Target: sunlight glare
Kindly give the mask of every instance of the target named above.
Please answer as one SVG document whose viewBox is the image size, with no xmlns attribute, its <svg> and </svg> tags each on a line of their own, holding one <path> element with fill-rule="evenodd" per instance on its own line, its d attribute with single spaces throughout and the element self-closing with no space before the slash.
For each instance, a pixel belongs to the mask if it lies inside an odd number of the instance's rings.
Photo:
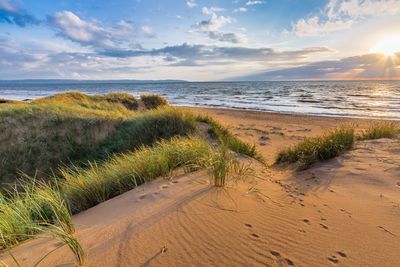
<svg viewBox="0 0 400 267">
<path fill-rule="evenodd" d="M 375 53 L 380 53 L 385 55 L 386 56 L 391 56 L 398 52 L 400 52 L 400 37 L 391 37 L 393 38 L 388 38 L 384 39 L 379 42 L 373 47 L 370 50 L 370 52 Z"/>
</svg>

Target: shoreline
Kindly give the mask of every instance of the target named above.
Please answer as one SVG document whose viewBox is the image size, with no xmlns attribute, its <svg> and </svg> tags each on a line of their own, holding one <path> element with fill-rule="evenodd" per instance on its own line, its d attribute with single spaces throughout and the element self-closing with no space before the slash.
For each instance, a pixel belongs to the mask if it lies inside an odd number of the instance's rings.
<svg viewBox="0 0 400 267">
<path fill-rule="evenodd" d="M 170 104 L 173 106 L 185 108 L 201 109 L 220 110 L 235 111 L 252 112 L 261 113 L 265 113 L 273 115 L 304 116 L 312 117 L 333 118 L 353 119 L 356 120 L 378 120 L 387 121 L 400 122 L 400 112 L 399 114 L 399 118 L 384 117 L 380 117 L 356 116 L 350 115 L 350 116 L 335 114 L 320 114 L 302 113 L 282 111 L 283 112 L 275 111 L 248 109 L 243 108 L 223 107 L 204 106 L 196 105 L 180 105 Z"/>
<path fill-rule="evenodd" d="M 235 112 L 239 112 L 259 114 L 265 114 L 273 116 L 287 116 L 298 117 L 319 118 L 336 119 L 351 120 L 357 121 L 361 120 L 364 121 L 371 120 L 378 121 L 376 120 L 400 123 L 400 116 L 398 119 L 385 117 L 373 117 L 351 116 L 330 115 L 328 114 L 311 114 L 303 113 L 289 112 L 269 111 L 250 109 L 233 108 L 221 107 L 199 106 L 177 105 L 171 105 L 173 106 L 193 110 L 205 110 L 216 111 Z"/>
</svg>

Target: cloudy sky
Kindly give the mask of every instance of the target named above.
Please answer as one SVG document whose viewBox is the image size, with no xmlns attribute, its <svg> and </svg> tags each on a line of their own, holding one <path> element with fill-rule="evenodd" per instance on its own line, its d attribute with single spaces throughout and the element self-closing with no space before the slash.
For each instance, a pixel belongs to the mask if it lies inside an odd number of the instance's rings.
<svg viewBox="0 0 400 267">
<path fill-rule="evenodd" d="M 400 0 L 213 0 L 121 0 L 117 1 L 101 0 L 74 1 L 70 0 L 0 0 L 0 79 L 182 79 L 195 81 L 214 80 L 279 80 L 304 79 L 400 79 L 400 53 L 396 55 L 396 51 L 400 51 Z"/>
</svg>

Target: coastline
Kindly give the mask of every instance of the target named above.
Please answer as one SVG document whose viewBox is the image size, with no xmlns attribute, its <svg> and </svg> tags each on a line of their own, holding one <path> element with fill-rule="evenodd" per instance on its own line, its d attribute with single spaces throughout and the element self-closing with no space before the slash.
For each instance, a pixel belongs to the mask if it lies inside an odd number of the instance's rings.
<svg viewBox="0 0 400 267">
<path fill-rule="evenodd" d="M 173 105 L 173 106 L 192 109 L 218 110 L 239 111 L 247 112 L 264 113 L 280 116 L 296 116 L 315 117 L 332 118 L 336 118 L 354 120 L 370 120 L 375 121 L 379 120 L 386 121 L 400 122 L 400 112 L 399 114 L 399 118 L 388 117 L 368 116 L 363 116 L 347 115 L 349 116 L 338 114 L 325 114 L 307 113 L 295 112 L 281 111 L 283 112 L 275 111 L 263 110 L 253 109 L 226 107 L 209 106 L 195 105 Z"/>
</svg>

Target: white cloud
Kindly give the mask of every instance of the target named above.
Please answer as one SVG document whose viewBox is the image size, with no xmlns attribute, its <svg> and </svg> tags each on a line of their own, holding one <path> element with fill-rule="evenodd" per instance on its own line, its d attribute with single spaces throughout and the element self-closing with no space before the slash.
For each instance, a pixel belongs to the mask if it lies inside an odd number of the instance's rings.
<svg viewBox="0 0 400 267">
<path fill-rule="evenodd" d="M 373 16 L 392 15 L 400 13 L 400 0 L 330 0 L 319 16 L 315 15 L 307 19 L 302 18 L 292 25 L 294 33 L 299 36 L 314 36 L 323 35 L 329 32 L 341 30 L 350 28 L 354 24 L 359 22 L 363 19 Z"/>
<path fill-rule="evenodd" d="M 203 7 L 202 9 L 202 13 L 207 15 L 211 15 L 215 13 L 224 11 L 224 9 L 223 8 L 213 7 Z"/>
<path fill-rule="evenodd" d="M 319 17 L 315 16 L 305 20 L 306 19 L 301 19 L 294 24 L 293 27 L 294 32 L 299 36 L 314 36 L 323 35 L 329 32 L 346 29 L 350 28 L 354 21 L 352 20 L 329 20 L 324 22 L 320 22 Z"/>
<path fill-rule="evenodd" d="M 247 12 L 248 10 L 248 9 L 244 7 L 241 7 L 234 9 L 233 13 L 234 11 L 234 13 L 241 12 Z"/>
<path fill-rule="evenodd" d="M 252 0 L 254 1 L 251 0 L 247 2 L 246 5 L 250 6 L 251 5 L 255 5 L 264 4 L 265 2 L 266 1 Z"/>
<path fill-rule="evenodd" d="M 245 35 L 236 33 L 227 33 L 215 31 L 212 31 L 208 32 L 208 37 L 211 39 L 216 40 L 222 42 L 232 43 L 235 44 L 242 43 L 246 43 L 247 41 L 247 39 Z"/>
<path fill-rule="evenodd" d="M 245 35 L 231 32 L 225 33 L 227 32 L 221 32 L 220 29 L 227 24 L 233 23 L 234 19 L 230 17 L 222 16 L 216 14 L 216 12 L 224 10 L 223 9 L 212 7 L 211 8 L 203 7 L 202 11 L 204 14 L 211 15 L 210 19 L 199 21 L 201 22 L 196 23 L 193 27 L 197 32 L 206 36 L 210 39 L 221 42 L 226 42 L 235 44 L 248 42 Z"/>
<path fill-rule="evenodd" d="M 105 48 L 115 48 L 116 45 L 112 39 L 111 33 L 102 27 L 93 23 L 82 20 L 78 16 L 73 13 L 69 11 L 64 11 L 58 12 L 51 18 L 53 24 L 58 30 L 60 35 L 64 37 L 68 38 L 76 42 L 87 45 L 99 46 Z"/>
<path fill-rule="evenodd" d="M 229 17 L 221 16 L 216 15 L 218 14 L 212 13 L 211 17 L 210 19 L 201 21 L 195 24 L 194 27 L 199 30 L 204 31 L 216 31 L 225 25 L 233 22 L 233 19 Z"/>
<path fill-rule="evenodd" d="M 387 14 L 392 15 L 398 13 L 400 10 L 400 0 L 354 0 L 348 1 L 340 0 L 330 0 L 326 8 L 328 17 L 333 19 L 342 17 L 343 16 L 347 16 L 353 18 L 353 19 L 366 16 L 375 15 L 382 15 Z"/>
<path fill-rule="evenodd" d="M 134 28 L 132 24 L 124 20 L 122 20 L 118 22 L 116 26 L 116 30 L 114 33 L 115 35 L 122 36 L 127 36 L 133 33 L 135 29 Z"/>
<path fill-rule="evenodd" d="M 120 21 L 111 27 L 106 27 L 96 22 L 83 20 L 71 11 L 62 11 L 54 14 L 53 16 L 49 17 L 49 23 L 57 32 L 59 36 L 70 40 L 85 46 L 90 46 L 99 49 L 120 48 L 122 44 L 126 44 L 132 41 L 132 39 L 135 35 L 135 29 L 131 22 L 123 20 Z M 155 35 L 151 28 L 147 26 L 144 26 L 140 29 L 144 35 L 148 37 L 154 37 Z"/>
<path fill-rule="evenodd" d="M 148 37 L 155 37 L 155 34 L 153 28 L 149 26 L 142 26 L 141 29 L 144 34 Z"/>
<path fill-rule="evenodd" d="M 197 6 L 197 2 L 196 4 L 195 0 L 189 0 L 185 2 L 187 3 L 186 4 L 189 8 L 193 8 Z"/>
</svg>

